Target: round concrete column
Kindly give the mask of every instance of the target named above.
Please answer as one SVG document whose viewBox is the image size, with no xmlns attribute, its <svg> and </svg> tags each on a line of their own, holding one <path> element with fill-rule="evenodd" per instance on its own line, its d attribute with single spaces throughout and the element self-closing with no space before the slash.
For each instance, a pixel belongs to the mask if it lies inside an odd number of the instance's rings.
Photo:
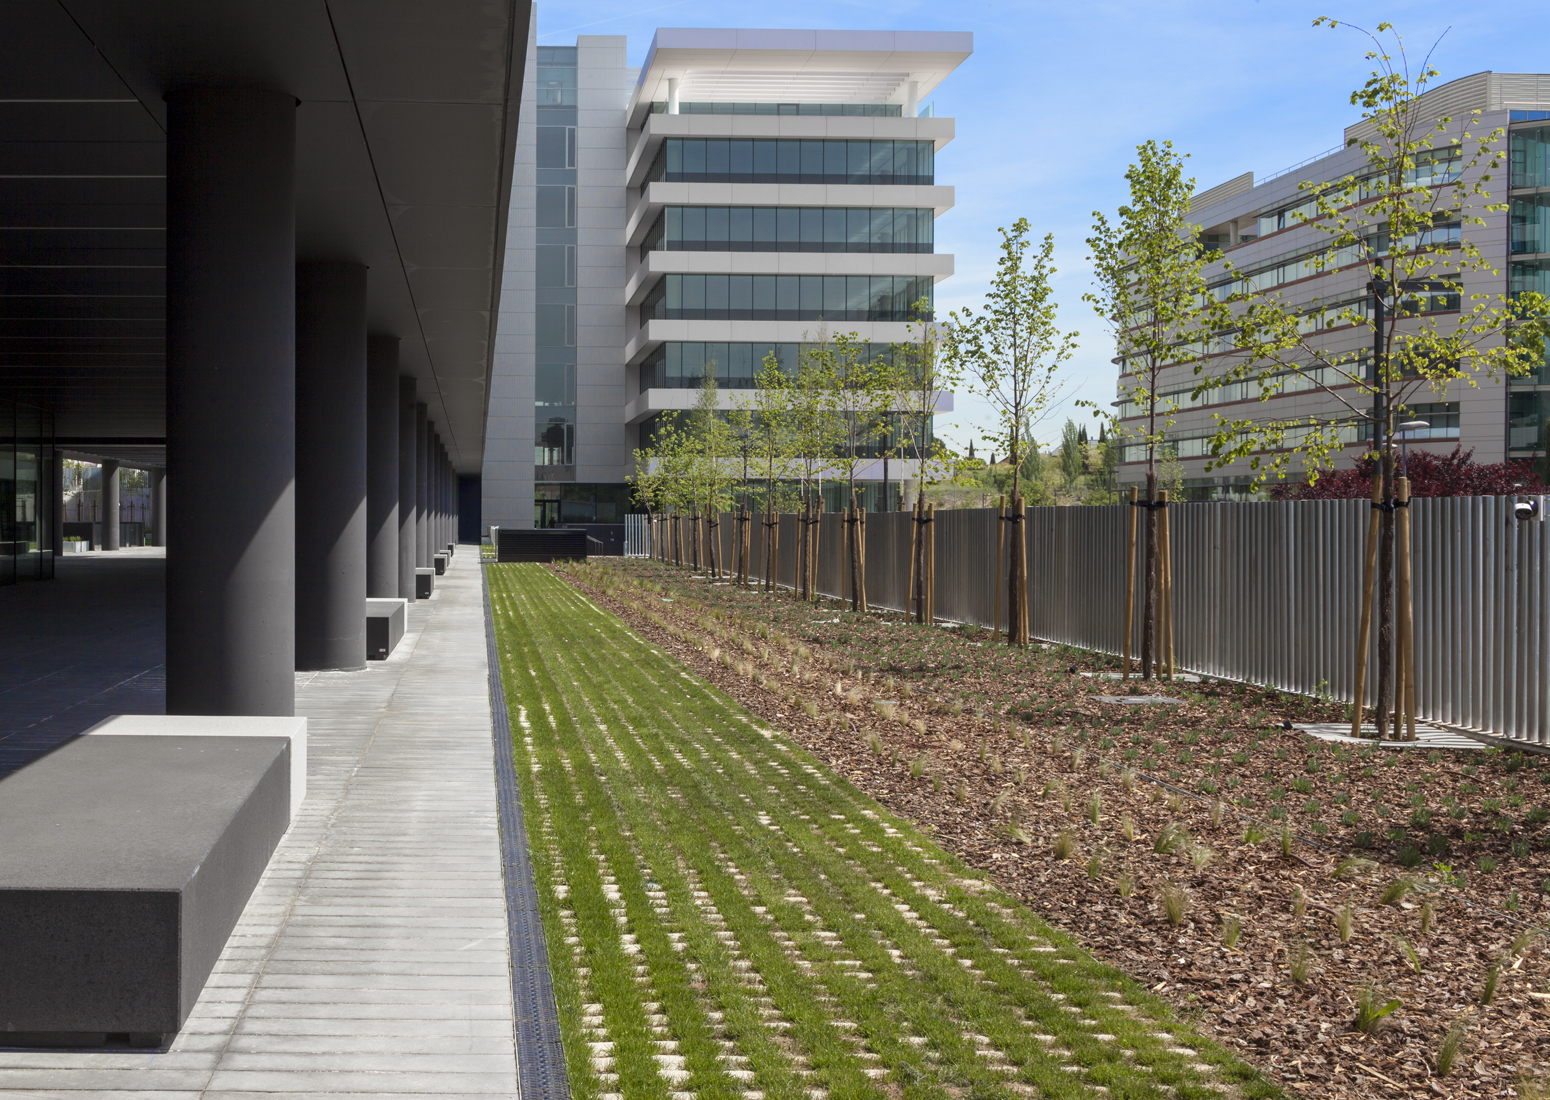
<svg viewBox="0 0 1550 1100">
<path fill-rule="evenodd" d="M 421 403 L 416 405 L 416 484 L 415 507 L 416 544 L 415 559 L 417 567 L 428 567 L 431 563 L 429 556 L 430 535 L 428 527 L 429 520 L 428 483 L 429 455 L 429 437 L 427 413 L 427 406 Z"/>
<path fill-rule="evenodd" d="M 100 496 L 102 541 L 101 550 L 116 551 L 121 548 L 120 533 L 120 512 L 121 508 L 119 463 L 115 461 L 104 461 L 100 467 Z"/>
<path fill-rule="evenodd" d="M 398 466 L 398 596 L 415 602 L 415 566 L 416 558 L 415 503 L 417 458 L 416 427 L 416 383 L 412 377 L 399 377 L 398 429 L 399 433 Z"/>
<path fill-rule="evenodd" d="M 367 521 L 367 414 L 366 267 L 352 262 L 317 262 L 298 265 L 296 279 L 296 524 L 295 552 L 296 668 L 302 670 L 363 668 L 366 660 L 365 621 Z"/>
<path fill-rule="evenodd" d="M 374 335 L 367 339 L 367 494 L 366 593 L 368 597 L 389 598 L 398 596 L 399 581 L 398 480 L 399 422 L 398 337 Z"/>
<path fill-rule="evenodd" d="M 162 467 L 150 470 L 151 506 L 151 545 L 161 547 L 166 546 L 166 471 Z"/>
<path fill-rule="evenodd" d="M 169 502 L 166 630 L 167 712 L 173 714 L 288 716 L 294 714 L 295 214 L 295 98 L 283 92 L 230 88 L 196 88 L 167 94 L 166 297 L 168 468 L 180 490 Z"/>
</svg>

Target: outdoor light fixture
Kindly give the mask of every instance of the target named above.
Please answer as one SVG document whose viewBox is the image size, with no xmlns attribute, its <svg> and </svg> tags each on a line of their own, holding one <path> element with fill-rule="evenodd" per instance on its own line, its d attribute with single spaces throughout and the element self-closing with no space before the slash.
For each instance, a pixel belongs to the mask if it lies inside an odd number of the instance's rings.
<svg viewBox="0 0 1550 1100">
<path fill-rule="evenodd" d="M 1544 498 L 1540 497 L 1531 497 L 1515 503 L 1513 511 L 1515 519 L 1520 522 L 1529 521 L 1542 521 L 1544 517 L 1544 509 L 1542 505 Z"/>
<path fill-rule="evenodd" d="M 1400 437 L 1402 454 L 1401 471 L 1401 476 L 1408 477 L 1407 468 L 1407 450 L 1406 445 L 1409 434 L 1413 431 L 1429 429 L 1432 425 L 1427 421 L 1414 420 L 1401 423 L 1397 427 L 1397 433 Z"/>
</svg>

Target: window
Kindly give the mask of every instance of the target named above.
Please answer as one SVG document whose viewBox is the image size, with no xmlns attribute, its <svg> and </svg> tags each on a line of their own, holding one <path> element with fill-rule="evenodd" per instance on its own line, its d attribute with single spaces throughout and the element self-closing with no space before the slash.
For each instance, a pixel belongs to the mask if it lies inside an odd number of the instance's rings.
<svg viewBox="0 0 1550 1100">
<path fill-rule="evenodd" d="M 540 347 L 573 347 L 576 343 L 576 306 L 569 304 L 540 304 L 535 307 L 536 314 L 535 325 L 536 333 L 535 346 Z"/>
<path fill-rule="evenodd" d="M 577 203 L 575 186 L 541 185 L 536 188 L 536 225 L 541 228 L 572 228 L 576 226 Z"/>
<path fill-rule="evenodd" d="M 1512 199 L 1510 206 L 1510 251 L 1514 254 L 1533 254 L 1550 252 L 1550 195 L 1540 194 L 1528 197 Z"/>
<path fill-rule="evenodd" d="M 547 169 L 576 169 L 576 126 L 551 126 L 539 125 L 537 129 L 537 167 Z"/>
<path fill-rule="evenodd" d="M 700 387 L 706 368 L 713 370 L 719 387 L 731 389 L 750 389 L 767 356 L 773 353 L 781 369 L 788 377 L 794 377 L 803 345 L 796 343 L 724 343 L 668 342 L 658 347 L 640 367 L 639 386 L 641 392 L 654 388 L 694 389 Z M 865 344 L 863 354 L 869 360 L 890 360 L 893 352 L 890 344 Z"/>
<path fill-rule="evenodd" d="M 842 103 L 836 104 L 757 102 L 679 102 L 679 114 L 759 115 L 853 116 L 868 117 L 902 117 L 902 105 L 889 103 Z M 667 101 L 653 101 L 650 107 L 651 114 L 667 114 Z"/>
<path fill-rule="evenodd" d="M 536 250 L 536 286 L 546 288 L 557 288 L 574 287 L 576 283 L 576 245 L 537 245 Z"/>
<path fill-rule="evenodd" d="M 932 277 L 881 276 L 664 275 L 640 306 L 640 323 L 653 319 L 756 320 L 900 321 L 916 319 L 916 303 L 925 303 L 925 319 L 929 319 L 934 287 Z"/>
<path fill-rule="evenodd" d="M 666 206 L 640 245 L 643 258 L 650 251 L 810 252 L 890 253 L 931 254 L 934 250 L 934 210 L 927 208 L 701 207 Z"/>
<path fill-rule="evenodd" d="M 536 73 L 537 91 L 537 106 L 543 107 L 575 106 L 577 102 L 576 94 L 577 84 L 577 71 L 575 67 L 562 68 L 558 67 L 547 67 L 540 65 Z"/>
<path fill-rule="evenodd" d="M 931 185 L 934 181 L 934 143 L 930 141 L 857 141 L 773 139 L 704 139 L 666 138 L 647 177 L 648 181 L 689 182 L 791 182 L 841 184 Z"/>
</svg>

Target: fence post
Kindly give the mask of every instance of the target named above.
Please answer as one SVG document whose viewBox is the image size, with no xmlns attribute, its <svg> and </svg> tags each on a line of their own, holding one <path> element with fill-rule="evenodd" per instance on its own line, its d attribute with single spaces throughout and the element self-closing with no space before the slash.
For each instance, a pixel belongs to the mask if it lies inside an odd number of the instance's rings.
<svg viewBox="0 0 1550 1100">
<path fill-rule="evenodd" d="M 1129 500 L 1125 592 L 1123 668 L 1122 679 L 1128 680 L 1131 670 L 1131 658 L 1133 639 L 1133 620 L 1134 610 L 1138 488 L 1132 485 Z"/>
<path fill-rule="evenodd" d="M 1355 682 L 1353 700 L 1352 737 L 1360 737 L 1363 714 L 1374 589 L 1382 498 L 1382 479 L 1376 475 L 1373 480 L 1371 507 L 1368 529 L 1363 580 L 1362 601 L 1355 657 Z"/>
</svg>

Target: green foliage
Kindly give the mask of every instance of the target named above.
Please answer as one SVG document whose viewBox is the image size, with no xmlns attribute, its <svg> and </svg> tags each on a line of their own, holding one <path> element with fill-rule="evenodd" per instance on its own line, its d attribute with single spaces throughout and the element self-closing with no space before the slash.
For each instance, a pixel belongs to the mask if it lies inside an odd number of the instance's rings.
<svg viewBox="0 0 1550 1100">
<path fill-rule="evenodd" d="M 1548 302 L 1539 294 L 1462 293 L 1462 285 L 1492 274 L 1491 263 L 1471 240 L 1471 229 L 1486 227 L 1486 215 L 1505 214 L 1507 203 L 1490 203 L 1488 183 L 1504 163 L 1501 128 L 1481 133 L 1476 110 L 1460 132 L 1448 134 L 1453 118 L 1438 119 L 1415 104 L 1440 74 L 1427 64 L 1412 69 L 1397 33 L 1391 50 L 1382 39 L 1393 26 L 1379 23 L 1367 58 L 1376 64 L 1367 82 L 1349 97 L 1371 129 L 1369 136 L 1351 141 L 1364 153 L 1364 165 L 1336 181 L 1304 181 L 1299 188 L 1308 196 L 1296 216 L 1325 236 L 1323 250 L 1305 260 L 1308 275 L 1354 266 L 1365 269 L 1366 279 L 1344 279 L 1338 300 L 1292 305 L 1277 291 L 1259 290 L 1246 278 L 1235 284 L 1236 336 L 1222 338 L 1220 369 L 1200 361 L 1196 396 L 1241 380 L 1257 384 L 1261 401 L 1291 390 L 1316 390 L 1331 399 L 1331 414 L 1218 419 L 1211 467 L 1221 467 L 1249 455 L 1258 475 L 1284 477 L 1294 460 L 1308 468 L 1312 481 L 1340 455 L 1356 424 L 1374 430 L 1388 459 L 1394 454 L 1394 430 L 1414 402 L 1436 400 L 1453 383 L 1524 374 L 1543 361 Z M 1352 301 L 1348 288 L 1365 281 L 1383 305 L 1382 329 L 1362 298 Z M 1438 317 L 1428 305 L 1435 294 L 1459 296 L 1459 313 Z M 1366 338 L 1327 343 L 1321 333 L 1343 325 L 1367 332 Z M 1382 345 L 1381 369 L 1375 376 L 1368 357 L 1376 338 Z"/>
</svg>

